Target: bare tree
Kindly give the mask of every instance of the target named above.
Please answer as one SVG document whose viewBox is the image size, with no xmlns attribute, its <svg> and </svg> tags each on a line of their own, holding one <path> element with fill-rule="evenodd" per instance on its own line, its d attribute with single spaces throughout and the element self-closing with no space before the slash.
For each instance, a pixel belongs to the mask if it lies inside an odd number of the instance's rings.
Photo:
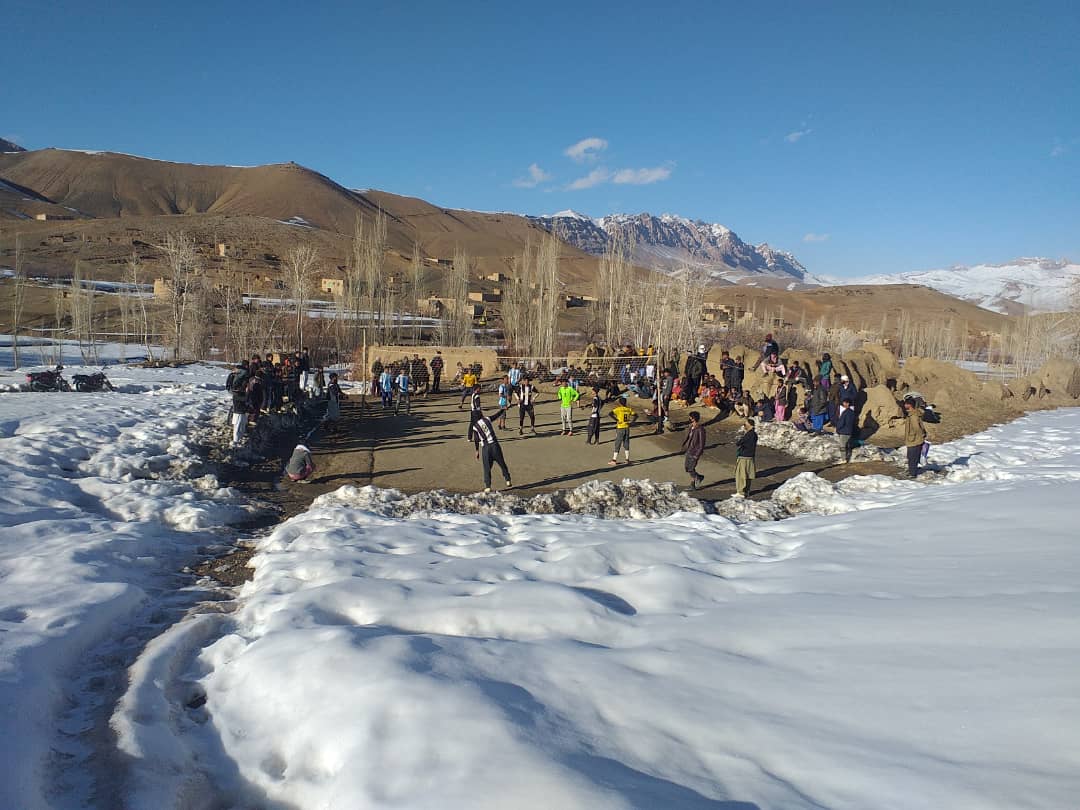
<svg viewBox="0 0 1080 810">
<path fill-rule="evenodd" d="M 21 237 L 16 234 L 15 241 L 14 265 L 12 280 L 12 307 L 11 311 L 12 323 L 12 337 L 13 359 L 15 368 L 20 367 L 20 352 L 18 338 L 25 301 L 27 281 L 21 258 Z"/>
<path fill-rule="evenodd" d="M 459 247 L 455 249 L 453 264 L 445 278 L 445 295 L 447 310 L 444 314 L 444 333 L 447 346 L 465 346 L 473 344 L 472 317 L 472 307 L 468 298 L 471 261 L 466 251 Z"/>
<path fill-rule="evenodd" d="M 420 241 L 414 239 L 410 268 L 409 295 L 413 299 L 408 309 L 416 314 L 414 325 L 414 345 L 419 345 L 422 337 L 421 302 L 425 297 L 423 288 L 424 283 L 423 247 Z"/>
<path fill-rule="evenodd" d="M 151 344 L 151 332 L 149 315 L 146 303 L 146 296 L 141 287 L 141 274 L 142 268 L 141 261 L 137 253 L 133 251 L 127 262 L 128 275 L 131 281 L 138 309 L 135 314 L 140 328 L 141 341 L 146 351 L 148 359 L 153 359 Z"/>
<path fill-rule="evenodd" d="M 318 253 L 314 247 L 300 244 L 292 248 L 287 255 L 285 262 L 285 272 L 295 310 L 295 332 L 296 348 L 304 346 L 303 327 L 307 304 L 313 277 L 317 269 Z"/>
<path fill-rule="evenodd" d="M 187 335 L 185 329 L 189 326 L 188 321 L 193 308 L 193 294 L 200 285 L 198 258 L 194 240 L 183 233 L 170 232 L 165 235 L 164 243 L 157 248 L 164 253 L 167 271 L 166 283 L 169 287 L 169 297 L 172 333 L 171 337 L 174 360 L 179 360 Z"/>
<path fill-rule="evenodd" d="M 627 302 L 630 296 L 628 288 L 630 277 L 630 257 L 632 253 L 632 246 L 627 235 L 621 231 L 616 233 L 600 261 L 596 287 L 598 305 L 606 310 L 605 338 L 609 351 L 613 350 L 622 339 Z"/>
</svg>

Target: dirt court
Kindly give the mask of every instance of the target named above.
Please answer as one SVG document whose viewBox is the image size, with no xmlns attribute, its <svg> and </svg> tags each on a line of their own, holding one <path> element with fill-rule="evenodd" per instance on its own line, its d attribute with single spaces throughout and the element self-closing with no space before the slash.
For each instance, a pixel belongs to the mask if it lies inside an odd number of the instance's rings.
<svg viewBox="0 0 1080 810">
<path fill-rule="evenodd" d="M 482 470 L 471 443 L 467 441 L 468 405 L 460 409 L 458 393 L 414 399 L 412 413 L 396 416 L 375 400 L 354 395 L 343 403 L 343 419 L 335 426 L 319 426 L 308 441 L 317 469 L 310 483 L 281 482 L 281 469 L 298 437 L 281 437 L 271 458 L 251 468 L 234 470 L 234 485 L 276 506 L 284 518 L 305 510 L 315 497 L 345 485 L 373 485 L 413 493 L 439 489 L 460 493 L 478 492 L 483 489 Z M 688 485 L 681 448 L 683 429 L 657 436 L 650 425 L 639 424 L 632 432 L 631 465 L 609 466 L 615 429 L 605 407 L 600 446 L 585 445 L 585 408 L 575 409 L 575 430 L 572 436 L 561 436 L 558 405 L 549 393 L 537 406 L 536 436 L 530 433 L 527 421 L 524 436 L 518 434 L 517 406 L 510 407 L 507 430 L 498 432 L 516 493 L 524 495 L 576 487 L 593 479 L 620 481 L 626 477 Z M 854 463 L 847 465 L 803 461 L 759 445 L 757 456 L 758 474 L 751 497 L 766 498 L 785 480 L 809 470 L 833 481 L 854 474 L 897 474 L 899 468 L 881 463 Z M 707 449 L 697 468 L 706 481 L 693 495 L 708 500 L 722 500 L 734 492 L 733 470 L 738 423 L 732 419 L 707 425 Z M 492 475 L 494 489 L 503 488 L 497 466 Z M 674 413 L 679 429 L 685 423 L 685 410 Z M 486 413 L 495 411 L 493 395 L 488 394 Z"/>
</svg>

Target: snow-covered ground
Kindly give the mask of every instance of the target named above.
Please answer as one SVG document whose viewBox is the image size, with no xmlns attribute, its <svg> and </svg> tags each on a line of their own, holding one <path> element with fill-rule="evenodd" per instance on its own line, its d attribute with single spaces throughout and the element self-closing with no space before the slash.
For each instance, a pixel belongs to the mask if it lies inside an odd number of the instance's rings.
<svg viewBox="0 0 1080 810">
<path fill-rule="evenodd" d="M 765 522 L 681 511 L 660 519 L 603 519 L 587 514 L 508 514 L 496 498 L 462 515 L 437 499 L 409 501 L 412 517 L 402 517 L 402 496 L 348 488 L 325 496 L 260 542 L 253 581 L 242 588 L 236 613 L 186 620 L 155 640 L 132 670 L 132 685 L 112 720 L 134 769 L 131 806 L 161 809 L 173 795 L 192 802 L 213 784 L 220 803 L 241 806 L 495 808 L 1063 808 L 1075 806 L 1080 784 L 1080 544 L 1075 503 L 1080 481 L 1080 408 L 1034 415 L 931 451 L 944 470 L 931 484 L 868 476 L 833 484 L 806 473 L 781 486 L 774 500 L 791 519 Z"/>
<path fill-rule="evenodd" d="M 234 492 L 220 488 L 213 476 L 202 475 L 197 442 L 223 414 L 222 368 L 205 366 L 152 370 L 110 365 L 108 374 L 121 393 L 0 393 L 0 729 L 4 730 L 0 744 L 0 807 L 25 809 L 67 805 L 64 797 L 84 793 L 88 758 L 97 754 L 89 740 L 96 712 L 112 710 L 101 705 L 109 674 L 137 652 L 140 637 L 159 633 L 179 617 L 171 614 L 199 597 L 178 595 L 181 567 L 198 559 L 197 548 L 229 540 L 222 528 L 249 518 L 253 509 Z M 0 388 L 22 380 L 21 373 L 0 373 Z"/>
<path fill-rule="evenodd" d="M 724 501 L 712 515 L 671 487 L 645 483 L 589 484 L 561 497 L 415 495 L 346 487 L 322 497 L 260 542 L 253 581 L 241 589 L 235 612 L 200 612 L 176 622 L 201 595 L 177 572 L 252 516 L 252 507 L 204 473 L 197 445 L 224 415 L 223 368 L 138 369 L 116 364 L 107 369 L 120 394 L 0 393 L 0 761 L 0 807 L 375 807 L 1061 808 L 1074 806 L 1080 786 L 1080 556 L 1075 503 L 1080 477 L 1080 408 L 1042 413 L 930 450 L 938 472 L 929 484 L 865 475 L 833 484 L 806 473 L 782 485 L 769 502 Z M 108 683 L 140 651 L 125 689 Z M 114 742 L 102 730 L 110 715 L 120 753 L 102 759 Z M 0 372 L 0 387 L 22 380 L 22 372 Z"/>
</svg>

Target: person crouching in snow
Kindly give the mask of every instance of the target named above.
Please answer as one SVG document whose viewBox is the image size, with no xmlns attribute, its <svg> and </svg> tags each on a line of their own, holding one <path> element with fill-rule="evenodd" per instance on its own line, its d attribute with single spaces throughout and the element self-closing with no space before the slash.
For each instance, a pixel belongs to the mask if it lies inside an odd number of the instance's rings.
<svg viewBox="0 0 1080 810">
<path fill-rule="evenodd" d="M 286 465 L 285 472 L 288 479 L 294 482 L 310 483 L 309 479 L 315 469 L 314 463 L 309 448 L 301 442 L 296 445 L 289 460 Z"/>
</svg>

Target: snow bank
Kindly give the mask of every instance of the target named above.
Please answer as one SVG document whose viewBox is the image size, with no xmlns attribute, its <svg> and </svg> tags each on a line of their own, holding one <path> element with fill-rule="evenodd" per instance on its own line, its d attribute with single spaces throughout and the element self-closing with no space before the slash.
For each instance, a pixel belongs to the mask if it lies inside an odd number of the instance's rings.
<svg viewBox="0 0 1080 810">
<path fill-rule="evenodd" d="M 78 675 L 79 661 L 106 637 L 123 638 L 134 613 L 153 595 L 161 591 L 180 568 L 195 558 L 197 546 L 214 538 L 205 531 L 249 518 L 251 510 L 233 492 L 221 489 L 211 475 L 192 481 L 185 476 L 201 471 L 197 442 L 222 405 L 220 368 L 152 369 L 109 368 L 114 381 L 142 393 L 0 393 L 0 713 L 5 733 L 0 745 L 0 762 L 7 777 L 0 784 L 0 807 L 43 807 L 44 790 L 56 791 L 56 784 L 44 785 L 40 764 L 50 750 L 68 753 L 84 728 L 81 720 L 57 727 L 55 710 L 72 711 L 82 700 L 69 679 Z M 18 375 L 0 375 L 1 383 Z"/>
<path fill-rule="evenodd" d="M 443 513 L 470 514 L 578 514 L 606 518 L 652 519 L 665 517 L 678 512 L 705 512 L 709 505 L 692 497 L 673 483 L 625 479 L 621 483 L 594 480 L 573 489 L 525 497 L 509 492 L 461 494 L 438 490 L 407 496 L 397 490 L 368 486 L 360 488 L 347 486 L 321 496 L 313 503 L 313 507 L 352 506 L 390 517 L 428 516 Z"/>
<path fill-rule="evenodd" d="M 190 752 L 215 739 L 205 767 L 238 774 L 268 801 L 299 807 L 736 807 L 740 808 L 1065 807 L 1074 803 L 1080 762 L 1080 625 L 1080 564 L 1074 504 L 1080 473 L 1080 410 L 1039 414 L 933 450 L 945 466 L 934 486 L 876 476 L 857 477 L 834 485 L 804 474 L 778 488 L 777 509 L 814 512 L 783 521 L 743 524 L 719 515 L 680 512 L 658 519 L 604 519 L 584 514 L 523 514 L 437 511 L 447 503 L 355 489 L 327 496 L 263 540 L 227 633 L 203 651 L 188 676 L 208 697 L 197 730 L 175 732 Z M 134 751 L 165 728 L 152 721 L 125 739 Z"/>
<path fill-rule="evenodd" d="M 789 422 L 759 422 L 755 427 L 760 445 L 781 451 L 796 458 L 817 462 L 837 461 L 842 458 L 835 434 L 824 434 L 799 431 Z M 867 444 L 855 448 L 852 455 L 852 461 L 875 461 L 886 460 L 893 455 L 891 451 Z"/>
</svg>

